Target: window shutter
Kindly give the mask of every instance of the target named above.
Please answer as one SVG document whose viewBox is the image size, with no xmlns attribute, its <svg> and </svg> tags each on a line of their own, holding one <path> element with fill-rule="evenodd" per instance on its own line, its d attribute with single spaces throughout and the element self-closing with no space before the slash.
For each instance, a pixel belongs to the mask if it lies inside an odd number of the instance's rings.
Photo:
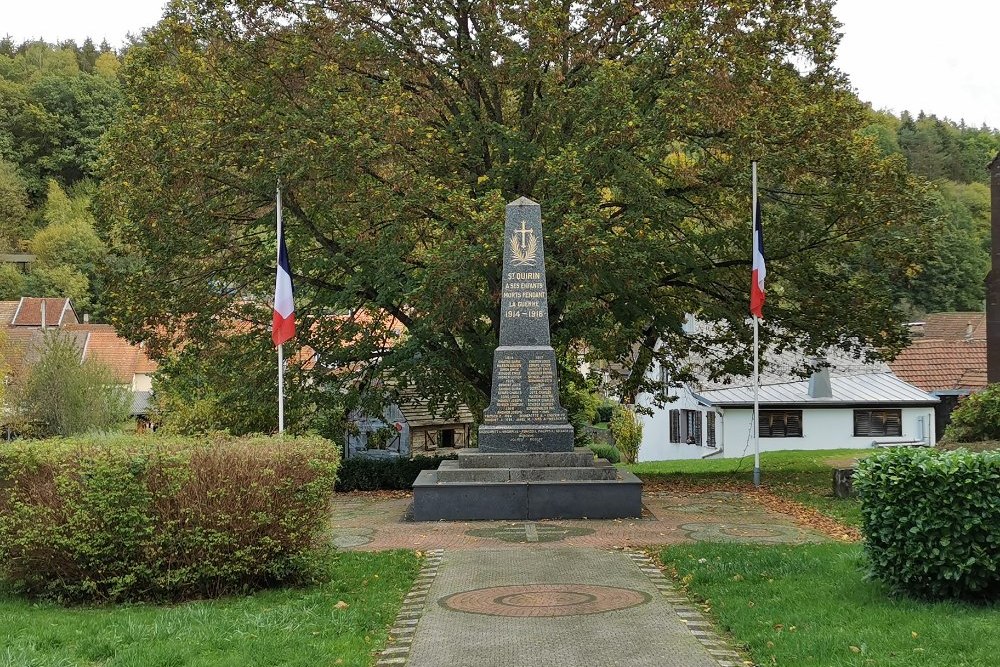
<svg viewBox="0 0 1000 667">
<path fill-rule="evenodd" d="M 707 412 L 707 440 L 706 444 L 710 446 L 715 446 L 716 442 L 715 421 L 717 415 L 713 412 Z"/>
<path fill-rule="evenodd" d="M 702 444 L 702 426 L 701 411 L 691 411 L 692 424 L 693 428 L 691 430 L 695 444 L 700 445 Z"/>
<path fill-rule="evenodd" d="M 786 413 L 785 412 L 786 422 L 786 437 L 802 437 L 802 415 L 801 411 L 791 411 Z"/>
<path fill-rule="evenodd" d="M 888 436 L 902 436 L 901 421 L 901 410 L 884 410 L 885 420 L 885 434 Z"/>
<path fill-rule="evenodd" d="M 680 443 L 680 410 L 676 409 L 672 409 L 670 412 L 670 442 L 675 443 Z"/>
<path fill-rule="evenodd" d="M 854 437 L 866 437 L 871 435 L 871 412 L 866 410 L 854 410 Z"/>
</svg>

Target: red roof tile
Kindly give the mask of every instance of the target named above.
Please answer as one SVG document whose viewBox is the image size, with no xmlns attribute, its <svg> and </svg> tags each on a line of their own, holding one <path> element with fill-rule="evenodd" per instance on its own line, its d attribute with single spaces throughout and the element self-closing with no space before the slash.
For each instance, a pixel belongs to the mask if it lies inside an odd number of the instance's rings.
<svg viewBox="0 0 1000 667">
<path fill-rule="evenodd" d="M 71 323 L 79 322 L 69 298 L 49 298 L 23 297 L 20 301 L 13 319 L 8 323 L 13 326 L 41 327 L 41 305 L 44 301 L 46 312 L 45 318 L 47 327 L 59 327 Z"/>
<path fill-rule="evenodd" d="M 954 341 L 961 340 L 986 340 L 986 316 L 984 312 L 941 312 L 926 315 L 923 331 L 923 337 L 930 339 L 941 339 Z"/>
<path fill-rule="evenodd" d="M 986 340 L 966 340 L 962 338 L 949 340 L 926 338 L 916 340 L 899 354 L 890 364 L 891 369 L 900 378 L 926 391 L 970 390 L 976 391 L 986 387 Z"/>
<path fill-rule="evenodd" d="M 142 347 L 132 344 L 120 337 L 112 326 L 104 324 L 72 324 L 67 326 L 68 330 L 74 333 L 86 333 L 86 340 L 83 358 L 96 360 L 108 366 L 120 383 L 131 383 L 135 374 L 151 374 L 158 368 L 157 364 L 147 356 Z"/>
<path fill-rule="evenodd" d="M 20 300 L 11 300 L 9 301 L 0 301 L 0 325 L 5 326 L 10 325 L 17 310 L 18 305 L 20 304 Z"/>
</svg>

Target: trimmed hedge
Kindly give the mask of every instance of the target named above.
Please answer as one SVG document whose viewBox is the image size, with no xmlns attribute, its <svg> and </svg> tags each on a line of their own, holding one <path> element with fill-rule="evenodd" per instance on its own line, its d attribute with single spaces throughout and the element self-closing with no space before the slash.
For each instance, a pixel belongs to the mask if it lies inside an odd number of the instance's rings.
<svg viewBox="0 0 1000 667">
<path fill-rule="evenodd" d="M 369 458 L 357 456 L 344 460 L 341 465 L 336 486 L 336 491 L 410 490 L 416 478 L 423 469 L 437 469 L 443 460 L 455 460 L 457 456 L 452 455 L 442 457 L 420 456 L 410 459 L 403 457 L 381 458 Z"/>
<path fill-rule="evenodd" d="M 929 599 L 953 598 L 971 600 L 996 599 L 1000 594 L 1000 452 L 974 453 L 963 450 L 948 452 L 930 449 L 899 449 L 876 452 L 859 462 L 853 485 L 862 503 L 863 529 L 872 575 L 890 586 L 894 591 Z"/>
<path fill-rule="evenodd" d="M 615 464 L 619 463 L 621 460 L 621 454 L 614 446 L 603 444 L 591 444 L 589 447 L 597 457 L 607 459 L 610 463 Z"/>
<path fill-rule="evenodd" d="M 0 573 L 17 592 L 64 601 L 176 600 L 233 594 L 274 585 L 307 581 L 316 574 L 323 550 L 318 540 L 328 521 L 328 507 L 339 461 L 338 447 L 323 438 L 195 438 L 148 436 L 119 436 L 19 442 L 0 448 Z"/>
</svg>

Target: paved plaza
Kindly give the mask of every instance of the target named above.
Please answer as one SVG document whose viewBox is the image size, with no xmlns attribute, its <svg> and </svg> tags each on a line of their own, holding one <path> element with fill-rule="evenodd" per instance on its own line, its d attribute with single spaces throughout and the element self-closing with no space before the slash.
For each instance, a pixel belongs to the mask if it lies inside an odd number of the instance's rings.
<svg viewBox="0 0 1000 667">
<path fill-rule="evenodd" d="M 482 549 L 520 543 L 554 548 L 568 546 L 611 548 L 633 548 L 698 541 L 732 541 L 773 544 L 814 542 L 827 540 L 822 534 L 796 524 L 792 517 L 768 510 L 734 492 L 711 492 L 675 494 L 659 492 L 643 493 L 644 513 L 640 519 L 606 520 L 566 520 L 515 522 L 490 521 L 446 522 L 412 522 L 405 519 L 410 497 L 388 498 L 363 494 L 336 494 L 333 503 L 333 540 L 337 547 L 347 549 L 379 550 L 401 548 L 420 550 L 441 549 L 451 550 Z"/>
<path fill-rule="evenodd" d="M 425 564 L 390 633 L 390 641 L 376 663 L 381 667 L 575 667 L 579 666 L 734 667 L 746 664 L 716 633 L 708 622 L 639 549 L 647 546 L 705 541 L 787 544 L 826 541 L 826 536 L 797 524 L 792 517 L 766 509 L 738 493 L 715 491 L 688 493 L 653 491 L 643 494 L 643 517 L 629 520 L 415 522 L 406 520 L 410 498 L 375 494 L 336 494 L 333 511 L 334 542 L 339 548 L 365 550 L 404 548 L 425 552 Z"/>
</svg>

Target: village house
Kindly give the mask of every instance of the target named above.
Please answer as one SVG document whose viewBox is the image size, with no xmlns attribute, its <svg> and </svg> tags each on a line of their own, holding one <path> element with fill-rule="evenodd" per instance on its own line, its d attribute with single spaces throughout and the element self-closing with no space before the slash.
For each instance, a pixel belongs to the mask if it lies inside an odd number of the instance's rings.
<svg viewBox="0 0 1000 667">
<path fill-rule="evenodd" d="M 24 371 L 38 358 L 46 334 L 57 329 L 62 335 L 72 338 L 81 355 L 81 361 L 94 360 L 108 367 L 117 383 L 128 387 L 132 395 L 131 415 L 141 429 L 148 426 L 153 373 L 157 370 L 157 363 L 149 358 L 142 346 L 133 345 L 119 336 L 111 325 L 90 323 L 86 314 L 81 321 L 70 299 L 22 297 L 18 300 L 0 302 L 0 326 L 4 329 L 7 345 L 4 351 L 6 366 L 13 371 Z"/>
<path fill-rule="evenodd" d="M 923 321 L 911 324 L 912 342 L 889 364 L 893 372 L 901 379 L 940 399 L 935 409 L 935 435 L 940 438 L 950 420 L 951 413 L 963 397 L 985 388 L 987 384 L 987 334 L 986 314 L 982 312 L 946 312 L 929 314 Z"/>
<path fill-rule="evenodd" d="M 934 430 L 934 408 L 940 400 L 899 378 L 884 363 L 863 361 L 832 349 L 824 359 L 808 359 L 795 351 L 764 352 L 765 363 L 760 382 L 759 399 L 760 419 L 758 429 L 760 451 L 856 448 L 902 444 L 934 445 L 936 438 Z M 753 385 L 750 377 L 731 377 L 711 381 L 703 360 L 690 359 L 687 364 L 696 374 L 695 382 L 671 383 L 666 371 L 656 364 L 648 371 L 650 378 L 661 383 L 673 401 L 659 407 L 651 394 L 639 394 L 636 403 L 652 414 L 642 414 L 643 438 L 639 453 L 639 461 L 717 457 L 736 458 L 753 453 Z M 806 379 L 798 374 L 807 365 L 816 370 Z"/>
</svg>

